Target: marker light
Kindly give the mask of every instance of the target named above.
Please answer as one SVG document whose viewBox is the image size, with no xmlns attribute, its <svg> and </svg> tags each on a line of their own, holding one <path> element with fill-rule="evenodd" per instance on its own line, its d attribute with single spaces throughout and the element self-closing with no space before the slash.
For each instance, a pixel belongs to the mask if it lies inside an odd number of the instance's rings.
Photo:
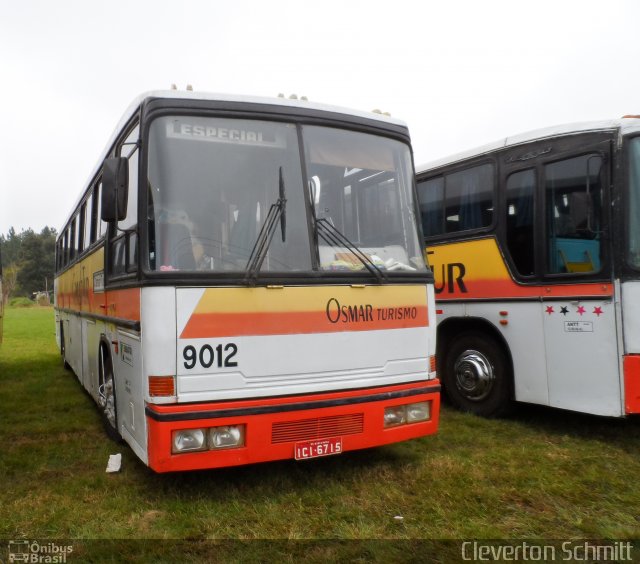
<svg viewBox="0 0 640 564">
<path fill-rule="evenodd" d="M 152 397 L 168 397 L 175 396 L 175 376 L 149 376 L 148 380 L 149 386 L 149 395 Z"/>
<path fill-rule="evenodd" d="M 196 451 L 206 450 L 205 430 L 201 429 L 188 429 L 184 430 L 173 431 L 172 436 L 172 452 L 175 453 L 191 452 Z"/>
</svg>

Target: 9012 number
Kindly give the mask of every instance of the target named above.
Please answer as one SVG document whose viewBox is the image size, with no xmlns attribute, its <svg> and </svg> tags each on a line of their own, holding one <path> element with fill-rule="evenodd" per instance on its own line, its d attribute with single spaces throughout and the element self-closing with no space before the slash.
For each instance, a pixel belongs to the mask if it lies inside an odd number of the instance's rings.
<svg viewBox="0 0 640 564">
<path fill-rule="evenodd" d="M 203 345 L 198 351 L 195 346 L 189 345 L 183 349 L 184 367 L 187 369 L 193 369 L 198 364 L 204 368 L 207 369 L 215 364 L 217 368 L 238 367 L 238 362 L 234 360 L 239 348 L 235 343 L 229 343 L 225 345 L 219 343 L 215 348 L 208 344 Z"/>
</svg>

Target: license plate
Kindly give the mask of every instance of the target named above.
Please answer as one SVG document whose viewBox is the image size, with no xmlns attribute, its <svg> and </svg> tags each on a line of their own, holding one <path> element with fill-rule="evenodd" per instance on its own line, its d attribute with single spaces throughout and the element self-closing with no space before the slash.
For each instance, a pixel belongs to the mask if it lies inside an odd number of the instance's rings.
<svg viewBox="0 0 640 564">
<path fill-rule="evenodd" d="M 342 437 L 333 438 L 301 442 L 295 443 L 295 460 L 301 460 L 337 454 L 342 452 Z"/>
</svg>

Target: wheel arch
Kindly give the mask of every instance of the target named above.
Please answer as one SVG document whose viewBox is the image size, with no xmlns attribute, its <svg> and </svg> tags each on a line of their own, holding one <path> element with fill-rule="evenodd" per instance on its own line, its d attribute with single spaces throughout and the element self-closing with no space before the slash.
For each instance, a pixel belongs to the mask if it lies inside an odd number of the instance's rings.
<svg viewBox="0 0 640 564">
<path fill-rule="evenodd" d="M 444 362 L 446 349 L 453 338 L 457 335 L 466 332 L 470 332 L 474 331 L 489 336 L 501 347 L 505 354 L 510 370 L 509 378 L 510 394 L 512 400 L 515 399 L 514 365 L 510 348 L 507 341 L 504 336 L 495 325 L 485 319 L 477 317 L 450 317 L 438 324 L 437 331 L 437 337 L 436 356 L 438 364 L 438 374 L 442 371 L 441 363 Z"/>
<path fill-rule="evenodd" d="M 104 357 L 109 359 L 111 365 L 111 369 L 113 374 L 113 385 L 116 386 L 116 366 L 114 361 L 111 343 L 103 332 L 100 336 L 98 343 L 98 362 L 100 362 L 100 354 L 102 353 L 106 356 Z M 100 384 L 101 374 L 99 373 L 100 367 L 98 367 L 98 387 Z"/>
<path fill-rule="evenodd" d="M 100 353 L 101 350 L 104 350 L 106 354 L 108 354 L 112 361 L 111 343 L 107 338 L 105 333 L 101 334 L 98 343 L 98 352 Z"/>
<path fill-rule="evenodd" d="M 111 343 L 105 334 L 101 334 L 98 343 L 98 355 L 104 354 L 105 361 L 108 360 L 112 377 L 115 416 L 114 417 L 114 426 L 110 425 L 106 417 L 99 400 L 98 405 L 106 432 L 109 438 L 119 443 L 122 439 L 119 429 L 120 425 L 118 413 L 118 389 L 116 371 L 116 364 L 114 361 L 114 355 L 112 349 Z M 99 374 L 102 369 L 99 365 L 98 372 L 98 384 L 97 393 L 100 394 L 99 389 L 103 382 L 104 374 Z"/>
</svg>

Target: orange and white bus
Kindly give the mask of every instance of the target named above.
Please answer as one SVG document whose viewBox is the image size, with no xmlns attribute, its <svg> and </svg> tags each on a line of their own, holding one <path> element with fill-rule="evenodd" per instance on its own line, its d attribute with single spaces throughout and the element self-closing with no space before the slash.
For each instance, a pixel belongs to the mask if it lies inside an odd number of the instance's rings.
<svg viewBox="0 0 640 564">
<path fill-rule="evenodd" d="M 516 400 L 604 416 L 623 416 L 640 412 L 640 326 L 637 313 L 640 306 L 640 118 L 631 116 L 619 120 L 561 126 L 504 139 L 496 143 L 417 168 L 417 181 L 427 252 L 435 274 L 438 321 L 438 363 L 444 391 L 458 408 L 483 415 L 501 414 Z"/>
<path fill-rule="evenodd" d="M 397 442 L 437 432 L 439 409 L 439 385 L 435 370 L 435 320 L 433 278 L 424 261 L 409 133 L 404 123 L 386 116 L 282 98 L 269 99 L 172 91 L 146 93 L 134 102 L 123 117 L 57 239 L 56 312 L 57 337 L 64 361 L 99 405 L 109 434 L 122 436 L 141 460 L 157 472 L 221 467 L 281 459 L 304 459 Z"/>
</svg>

